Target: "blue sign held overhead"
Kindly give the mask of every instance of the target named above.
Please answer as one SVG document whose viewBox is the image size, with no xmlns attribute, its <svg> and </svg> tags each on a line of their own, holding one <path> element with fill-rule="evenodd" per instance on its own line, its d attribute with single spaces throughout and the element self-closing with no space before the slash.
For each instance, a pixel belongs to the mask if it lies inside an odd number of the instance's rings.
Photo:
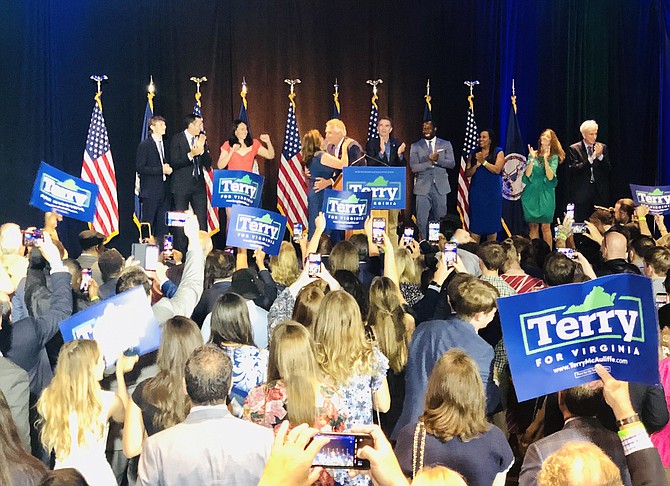
<svg viewBox="0 0 670 486">
<path fill-rule="evenodd" d="M 65 342 L 77 339 L 92 339 L 98 342 L 108 367 L 116 361 L 121 353 L 129 349 L 138 354 L 143 355 L 157 349 L 160 345 L 161 329 L 151 309 L 151 305 L 143 288 L 139 286 L 100 302 L 95 305 L 75 314 L 59 324 L 62 336 Z"/>
<path fill-rule="evenodd" d="M 277 213 L 257 208 L 234 205 L 232 209 L 226 244 L 232 247 L 251 249 L 261 249 L 267 254 L 273 256 L 278 255 L 280 246 L 283 239 L 287 221 L 286 217 Z"/>
<path fill-rule="evenodd" d="M 634 200 L 637 205 L 645 205 L 649 207 L 649 214 L 655 215 L 656 214 L 670 214 L 670 186 L 646 186 L 631 184 L 630 185 L 631 192 Z"/>
<path fill-rule="evenodd" d="M 364 192 L 358 194 L 348 191 L 340 191 L 325 189 L 324 200 L 322 210 L 326 219 L 326 229 L 349 230 L 362 229 L 366 219 L 370 213 L 372 193 Z"/>
<path fill-rule="evenodd" d="M 658 357 L 658 326 L 650 279 L 642 276 L 625 274 L 598 278 L 589 282 L 561 286 L 499 299 L 498 304 L 505 346 L 518 398 L 522 401 L 599 379 L 594 369 L 595 364 L 602 364 L 616 379 L 647 384 L 659 384 Z"/>
<path fill-rule="evenodd" d="M 343 168 L 343 186 L 344 190 L 356 193 L 370 193 L 372 198 L 371 203 L 373 209 L 405 209 L 405 195 L 406 175 L 404 167 L 371 167 L 363 166 L 361 167 L 353 166 Z"/>
<path fill-rule="evenodd" d="M 42 161 L 35 180 L 31 197 L 30 204 L 46 212 L 55 211 L 64 216 L 91 223 L 94 219 L 96 203 L 99 191 L 97 185 L 72 176 L 49 165 Z"/>
<path fill-rule="evenodd" d="M 215 170 L 214 175 L 212 199 L 212 207 L 230 207 L 237 205 L 257 207 L 260 205 L 263 185 L 264 181 L 264 177 L 255 173 L 239 170 Z"/>
</svg>

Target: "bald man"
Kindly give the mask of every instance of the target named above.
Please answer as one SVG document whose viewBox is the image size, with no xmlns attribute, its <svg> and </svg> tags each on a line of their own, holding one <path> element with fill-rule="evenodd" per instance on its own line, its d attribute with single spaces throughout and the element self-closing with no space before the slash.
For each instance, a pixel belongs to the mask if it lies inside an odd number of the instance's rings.
<svg viewBox="0 0 670 486">
<path fill-rule="evenodd" d="M 602 264 L 597 267 L 596 274 L 598 277 L 608 275 L 624 273 L 628 273 L 640 275 L 641 273 L 638 267 L 628 261 L 628 236 L 626 232 L 619 227 L 615 226 L 606 231 L 605 233 L 601 248 L 601 254 L 604 260 Z"/>
</svg>

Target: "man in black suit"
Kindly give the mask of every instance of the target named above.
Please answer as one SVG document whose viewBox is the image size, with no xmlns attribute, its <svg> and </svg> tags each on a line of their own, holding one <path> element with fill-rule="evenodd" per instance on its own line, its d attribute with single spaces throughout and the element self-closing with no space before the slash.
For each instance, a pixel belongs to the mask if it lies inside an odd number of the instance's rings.
<svg viewBox="0 0 670 486">
<path fill-rule="evenodd" d="M 378 128 L 379 138 L 372 138 L 366 144 L 367 166 L 388 166 L 397 167 L 406 166 L 406 160 L 403 155 L 406 149 L 406 144 L 390 136 L 393 129 L 392 120 L 388 117 L 381 117 L 378 122 Z M 380 217 L 384 217 L 387 221 L 386 231 L 395 247 L 397 244 L 397 230 L 399 210 L 373 210 L 373 216 L 378 212 Z"/>
<path fill-rule="evenodd" d="M 160 116 L 153 116 L 149 121 L 149 128 L 151 135 L 140 143 L 137 150 L 136 169 L 140 179 L 140 199 L 142 206 L 141 221 L 150 223 L 154 235 L 159 239 L 167 232 L 165 221 L 165 214 L 169 209 L 169 195 L 168 176 L 174 172 L 168 161 L 168 154 L 165 148 L 163 139 L 166 129 L 165 119 Z"/>
<path fill-rule="evenodd" d="M 610 203 L 609 184 L 609 174 L 611 167 L 606 144 L 596 142 L 598 130 L 598 124 L 593 120 L 585 120 L 580 127 L 580 131 L 584 139 L 570 146 L 568 152 L 568 180 L 566 186 L 567 198 L 566 203 L 575 203 L 575 221 L 581 222 L 587 219 L 594 210 L 594 205 L 598 205 L 608 207 Z"/>
<path fill-rule="evenodd" d="M 212 166 L 212 159 L 206 144 L 206 137 L 203 131 L 203 119 L 193 114 L 185 116 L 185 130 L 172 137 L 169 163 L 173 170 L 171 178 L 171 190 L 174 202 L 174 209 L 178 211 L 186 211 L 190 204 L 198 220 L 201 230 L 205 231 L 207 227 L 207 197 L 204 176 L 204 171 Z M 174 246 L 183 252 L 186 248 L 186 242 L 182 232 L 175 232 L 176 241 Z"/>
</svg>

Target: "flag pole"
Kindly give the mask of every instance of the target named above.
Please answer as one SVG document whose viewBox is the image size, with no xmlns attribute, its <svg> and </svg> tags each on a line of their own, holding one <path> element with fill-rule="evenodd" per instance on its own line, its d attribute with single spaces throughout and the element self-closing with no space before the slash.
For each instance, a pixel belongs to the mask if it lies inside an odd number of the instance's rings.
<svg viewBox="0 0 670 486">
<path fill-rule="evenodd" d="M 108 76 L 103 74 L 104 75 L 94 75 L 90 76 L 90 79 L 97 83 L 97 90 L 96 94 L 94 98 L 100 110 L 102 110 L 102 106 L 101 97 L 102 92 L 101 87 L 102 81 L 108 80 Z"/>
</svg>

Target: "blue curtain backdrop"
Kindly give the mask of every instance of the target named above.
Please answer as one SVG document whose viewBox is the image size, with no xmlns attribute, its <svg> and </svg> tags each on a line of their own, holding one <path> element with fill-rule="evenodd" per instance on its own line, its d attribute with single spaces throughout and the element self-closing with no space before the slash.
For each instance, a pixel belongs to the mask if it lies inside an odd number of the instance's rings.
<svg viewBox="0 0 670 486">
<path fill-rule="evenodd" d="M 378 1 L 251 0 L 246 2 L 125 0 L 94 2 L 87 0 L 4 0 L 0 6 L 0 106 L 4 107 L 0 123 L 0 222 L 14 220 L 25 226 L 40 223 L 40 214 L 26 205 L 40 159 L 78 175 L 96 86 L 87 78 L 92 74 L 107 74 L 110 79 L 103 87 L 103 106 L 117 172 L 122 234 L 111 242 L 126 254 L 137 233 L 132 221 L 135 148 L 139 140 L 149 74 L 156 82 L 155 112 L 167 118 L 169 136 L 181 130 L 181 118 L 192 109 L 194 87 L 188 78 L 205 75 L 210 81 L 203 86 L 203 110 L 212 154 L 216 158 L 240 106 L 239 91 L 243 75 L 249 84 L 249 115 L 255 134 L 269 133 L 277 150 L 281 148 L 287 103 L 285 78 L 302 78 L 297 90 L 297 115 L 300 131 L 323 127 L 332 110 L 332 84 L 338 78 L 343 120 L 353 138 L 365 139 L 371 92 L 364 80 L 381 78 L 380 111 L 394 117 L 394 134 L 411 144 L 419 138 L 426 80 L 430 77 L 434 119 L 441 137 L 451 140 L 459 155 L 464 135 L 467 90 L 462 81 L 477 78 L 475 109 L 478 127 L 494 127 L 504 141 L 513 77 L 516 81 L 519 120 L 524 139 L 534 144 L 544 127 L 553 127 L 565 147 L 578 140 L 581 120 L 594 117 L 600 124 L 600 139 L 608 144 L 616 169 L 613 175 L 614 196 L 627 194 L 627 183 L 670 182 L 670 151 L 666 143 L 670 123 L 669 0 L 522 0 Z M 275 206 L 278 157 L 263 168 L 267 181 L 263 206 Z M 84 227 L 77 222 L 66 222 L 66 241 Z"/>
</svg>

